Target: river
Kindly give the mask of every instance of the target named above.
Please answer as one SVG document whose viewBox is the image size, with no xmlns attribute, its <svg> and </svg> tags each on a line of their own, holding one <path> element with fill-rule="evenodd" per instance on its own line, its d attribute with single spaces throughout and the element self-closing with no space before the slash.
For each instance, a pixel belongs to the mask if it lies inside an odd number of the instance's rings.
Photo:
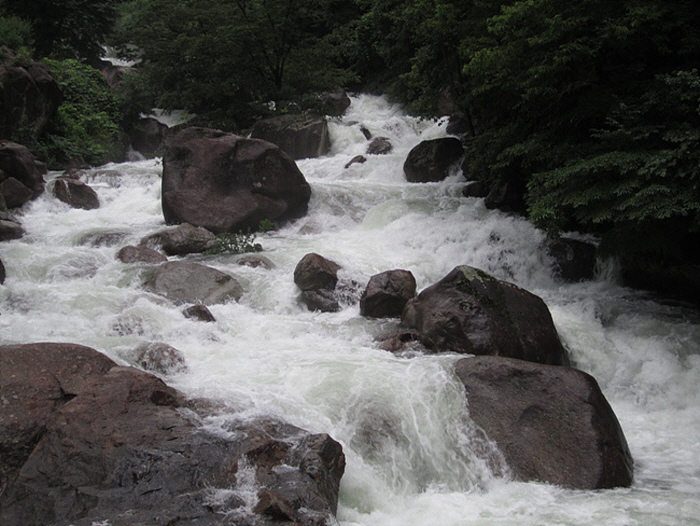
<svg viewBox="0 0 700 526">
<path fill-rule="evenodd" d="M 482 199 L 460 197 L 464 181 L 458 171 L 441 183 L 407 184 L 401 168 L 407 154 L 420 140 L 445 136 L 445 123 L 414 119 L 380 97 L 358 96 L 344 117 L 330 122 L 333 149 L 328 156 L 296 162 L 313 189 L 308 216 L 258 238 L 275 269 L 238 266 L 231 255 L 186 257 L 235 275 L 247 290 L 240 302 L 211 306 L 215 324 L 184 319 L 179 308 L 141 288 L 145 265 L 124 265 L 114 257 L 119 248 L 165 226 L 160 207 L 160 159 L 106 165 L 88 171 L 88 182 L 98 193 L 102 207 L 91 211 L 71 209 L 47 192 L 18 213 L 28 234 L 23 239 L 0 244 L 0 254 L 9 276 L 0 290 L 0 344 L 48 341 L 80 343 L 97 349 L 121 363 L 127 363 L 136 345 L 157 340 L 183 351 L 189 369 L 165 380 L 189 395 L 216 399 L 245 414 L 275 414 L 312 432 L 327 432 L 343 445 L 348 464 L 341 486 L 338 520 L 342 526 L 581 525 L 700 525 L 700 317 L 697 311 L 617 285 L 613 266 L 602 268 L 597 280 L 568 285 L 556 280 L 543 244 L 544 234 L 522 219 L 486 209 Z M 397 326 L 397 321 L 363 319 L 356 304 L 335 313 L 309 312 L 299 301 L 292 274 L 299 259 L 314 251 L 342 265 L 341 277 L 364 283 L 374 274 L 391 269 L 408 269 L 415 275 L 419 290 L 439 280 L 457 265 L 469 264 L 541 295 L 576 366 L 594 376 L 617 415 L 636 463 L 633 487 L 600 491 L 575 491 L 544 484 L 515 482 L 502 471 L 493 472 L 482 444 L 477 444 L 461 386 L 451 371 L 455 356 L 397 356 L 380 349 L 375 338 Z M 357 123 L 361 123 L 375 135 L 389 137 L 395 149 L 388 155 L 367 155 L 367 162 L 343 168 L 353 156 L 364 153 L 368 144 Z"/>
</svg>

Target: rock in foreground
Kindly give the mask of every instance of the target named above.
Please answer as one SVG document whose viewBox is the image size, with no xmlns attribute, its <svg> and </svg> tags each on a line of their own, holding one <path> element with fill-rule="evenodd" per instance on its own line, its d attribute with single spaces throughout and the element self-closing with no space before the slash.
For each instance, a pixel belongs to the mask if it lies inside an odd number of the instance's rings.
<svg viewBox="0 0 700 526">
<path fill-rule="evenodd" d="M 478 269 L 466 265 L 455 268 L 439 282 L 425 289 L 415 298 L 408 302 L 402 314 L 402 323 L 418 332 L 421 343 L 434 351 L 503 356 L 552 365 L 569 365 L 568 356 L 560 341 L 547 306 L 541 298 L 508 282 L 502 281 Z"/>
<path fill-rule="evenodd" d="M 455 372 L 465 387 L 470 416 L 500 448 L 516 477 L 521 480 L 546 482 L 576 489 L 596 489 L 631 486 L 633 477 L 633 461 L 622 430 L 615 415 L 594 378 L 576 369 L 536 364 L 518 360 L 488 356 L 459 359 Z"/>
<path fill-rule="evenodd" d="M 0 347 L 0 399 L 14 399 L 14 404 L 0 405 L 0 523 L 4 526 L 88 526 L 108 523 L 113 526 L 204 526 L 294 524 L 317 526 L 331 521 L 337 505 L 337 491 L 344 468 L 344 456 L 340 445 L 325 434 L 313 434 L 273 419 L 238 420 L 232 415 L 217 433 L 202 428 L 206 404 L 185 401 L 182 395 L 150 374 L 130 368 L 120 367 L 93 349 L 69 344 L 35 344 Z"/>
<path fill-rule="evenodd" d="M 309 185 L 291 157 L 271 143 L 256 139 L 249 139 L 217 130 L 192 127 L 185 129 L 167 140 L 163 161 L 162 204 L 165 221 L 169 224 L 189 223 L 194 226 L 201 226 L 216 234 L 227 232 L 235 233 L 258 229 L 261 221 L 268 220 L 278 223 L 301 217 L 306 213 L 311 190 Z"/>
</svg>

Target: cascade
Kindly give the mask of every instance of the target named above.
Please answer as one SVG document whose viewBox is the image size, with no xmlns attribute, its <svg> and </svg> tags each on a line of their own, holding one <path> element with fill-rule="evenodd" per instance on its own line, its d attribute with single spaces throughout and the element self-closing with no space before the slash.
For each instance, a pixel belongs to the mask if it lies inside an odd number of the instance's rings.
<svg viewBox="0 0 700 526">
<path fill-rule="evenodd" d="M 183 318 L 180 309 L 142 289 L 144 267 L 120 263 L 114 256 L 121 246 L 135 243 L 164 226 L 160 203 L 160 160 L 140 160 L 88 170 L 88 182 L 100 196 L 101 208 L 91 211 L 71 209 L 47 193 L 19 211 L 27 236 L 0 245 L 8 277 L 0 292 L 0 343 L 69 342 L 91 346 L 126 365 L 130 351 L 144 342 L 163 341 L 184 352 L 188 369 L 168 377 L 166 382 L 189 395 L 214 399 L 245 415 L 275 415 L 312 432 L 326 432 L 342 444 L 348 463 L 341 487 L 338 520 L 342 526 L 614 524 L 657 525 L 700 524 L 700 317 L 696 311 L 619 286 L 609 272 L 592 281 L 566 285 L 554 276 L 543 233 L 525 220 L 485 208 L 482 199 L 461 197 L 464 181 L 459 170 L 440 183 L 407 184 L 401 167 L 410 149 L 422 140 L 445 136 L 445 122 L 413 119 L 381 97 L 356 96 L 345 117 L 330 121 L 332 152 L 324 157 L 296 162 L 314 191 L 306 217 L 257 237 L 275 268 L 237 266 L 227 254 L 186 256 L 236 276 L 246 291 L 240 301 L 209 307 L 218 322 L 203 323 Z M 545 484 L 514 482 L 497 450 L 474 429 L 460 385 L 452 373 L 453 356 L 401 356 L 380 349 L 376 337 L 396 327 L 398 321 L 362 319 L 356 304 L 335 313 L 309 312 L 299 301 L 292 274 L 297 261 L 314 251 L 342 265 L 341 276 L 364 284 L 375 273 L 398 268 L 411 270 L 420 290 L 441 279 L 456 265 L 469 264 L 534 292 L 546 301 L 561 337 L 577 367 L 595 376 L 617 415 L 637 465 L 632 488 L 598 491 L 573 491 Z M 393 151 L 344 168 L 350 159 L 366 152 L 367 140 L 359 125 L 392 141 Z"/>
</svg>

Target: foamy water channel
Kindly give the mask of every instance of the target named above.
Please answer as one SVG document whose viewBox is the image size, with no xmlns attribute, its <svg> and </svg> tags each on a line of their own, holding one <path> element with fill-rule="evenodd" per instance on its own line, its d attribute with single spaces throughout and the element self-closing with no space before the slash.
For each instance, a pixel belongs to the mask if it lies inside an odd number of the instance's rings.
<svg viewBox="0 0 700 526">
<path fill-rule="evenodd" d="M 9 277 L 0 290 L 0 343 L 71 342 L 92 346 L 123 364 L 137 344 L 164 341 L 185 353 L 189 370 L 165 380 L 190 395 L 216 399 L 245 414 L 275 414 L 312 432 L 327 432 L 343 445 L 348 463 L 341 487 L 338 520 L 342 526 L 575 525 L 700 525 L 700 318 L 696 311 L 658 303 L 643 294 L 619 287 L 609 273 L 593 282 L 565 286 L 554 278 L 543 245 L 544 235 L 525 221 L 486 209 L 480 199 L 460 197 L 464 181 L 458 171 L 442 183 L 406 184 L 401 167 L 409 149 L 423 139 L 445 136 L 444 123 L 412 119 L 380 97 L 357 97 L 345 118 L 330 123 L 334 149 L 328 157 L 297 162 L 314 191 L 307 217 L 258 238 L 275 270 L 237 266 L 230 255 L 186 257 L 235 275 L 247 291 L 239 303 L 211 306 L 215 324 L 186 320 L 177 306 L 140 288 L 146 266 L 121 264 L 115 257 L 117 250 L 165 226 L 160 207 L 160 163 L 159 159 L 104 166 L 90 171 L 90 185 L 99 193 L 101 208 L 93 211 L 73 210 L 46 193 L 19 212 L 27 234 L 23 239 L 0 244 L 0 253 Z M 473 265 L 530 290 L 546 299 L 561 336 L 578 367 L 595 376 L 619 418 L 637 465 L 632 488 L 600 491 L 574 491 L 543 484 L 512 482 L 491 446 L 480 439 L 469 418 L 462 388 L 452 375 L 453 356 L 399 357 L 379 349 L 374 337 L 395 327 L 398 322 L 363 319 L 356 304 L 336 313 L 310 313 L 299 301 L 292 270 L 307 252 L 316 252 L 343 265 L 342 275 L 362 283 L 380 271 L 401 268 L 412 271 L 421 290 L 461 264 Z M 352 157 L 365 152 L 367 142 L 357 122 L 394 143 L 394 152 L 343 168 Z"/>
</svg>

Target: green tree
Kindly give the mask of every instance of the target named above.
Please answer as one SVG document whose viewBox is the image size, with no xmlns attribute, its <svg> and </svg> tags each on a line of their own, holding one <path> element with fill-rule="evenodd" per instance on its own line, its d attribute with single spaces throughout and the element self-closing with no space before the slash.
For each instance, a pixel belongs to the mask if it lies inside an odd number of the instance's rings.
<svg viewBox="0 0 700 526">
<path fill-rule="evenodd" d="M 118 141 L 121 112 L 116 99 L 104 79 L 98 71 L 73 59 L 61 60 L 44 60 L 60 84 L 64 95 L 64 100 L 58 110 L 58 114 L 50 122 L 48 131 L 35 148 L 47 161 L 50 168 L 57 169 L 69 163 L 88 164 L 98 165 L 107 162 Z"/>
<path fill-rule="evenodd" d="M 79 59 L 83 61 L 97 61 L 102 55 L 102 47 L 116 20 L 115 5 L 120 1 L 102 0 L 0 0 L 0 14 L 18 17 L 31 24 L 34 43 L 35 55 L 40 58 L 49 57 L 60 59 L 67 58 Z"/>
<path fill-rule="evenodd" d="M 204 110 L 228 108 L 240 109 L 255 101 L 299 99 L 306 92 L 337 87 L 348 77 L 334 62 L 336 51 L 331 35 L 333 22 L 323 0 L 234 0 L 223 2 L 216 0 L 144 0 L 124 4 L 122 20 L 115 40 L 122 52 L 139 60 L 138 69 L 157 95 L 154 104 L 167 109 L 182 108 L 193 110 Z"/>
<path fill-rule="evenodd" d="M 548 229 L 586 229 L 603 235 L 603 247 L 610 253 L 648 252 L 677 253 L 697 228 L 697 211 L 700 200 L 695 149 L 700 126 L 698 115 L 697 69 L 700 64 L 700 6 L 684 0 L 628 0 L 613 3 L 600 0 L 583 0 L 573 3 L 562 0 L 522 0 L 502 5 L 499 13 L 486 19 L 482 38 L 467 38 L 464 71 L 468 104 L 474 109 L 478 128 L 468 151 L 476 178 L 508 182 L 523 191 L 531 217 Z M 671 227 L 679 236 L 661 235 Z"/>
</svg>

